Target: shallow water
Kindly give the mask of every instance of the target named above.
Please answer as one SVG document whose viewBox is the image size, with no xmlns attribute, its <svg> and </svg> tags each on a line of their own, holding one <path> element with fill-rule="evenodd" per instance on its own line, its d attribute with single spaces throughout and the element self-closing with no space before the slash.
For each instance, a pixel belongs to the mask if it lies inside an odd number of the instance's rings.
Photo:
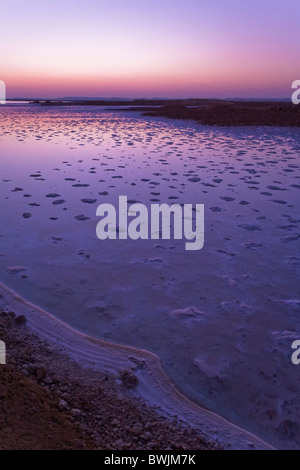
<svg viewBox="0 0 300 470">
<path fill-rule="evenodd" d="M 291 342 L 300 338 L 299 248 L 300 130 L 285 128 L 221 128 L 200 126 L 194 123 L 144 117 L 136 112 L 111 112 L 93 107 L 73 107 L 47 108 L 29 106 L 0 107 L 0 192 L 1 208 L 0 231 L 0 279 L 25 297 L 79 329 L 110 340 L 151 350 L 161 357 L 164 367 L 182 391 L 192 399 L 274 442 L 288 442 L 290 447 L 297 447 L 300 438 L 299 407 L 299 369 L 291 363 Z M 149 206 L 153 202 L 205 204 L 205 245 L 201 251 L 185 252 L 183 240 L 98 240 L 96 236 L 96 207 L 103 202 L 116 204 L 120 194 Z M 81 199 L 95 200 L 87 203 Z"/>
</svg>

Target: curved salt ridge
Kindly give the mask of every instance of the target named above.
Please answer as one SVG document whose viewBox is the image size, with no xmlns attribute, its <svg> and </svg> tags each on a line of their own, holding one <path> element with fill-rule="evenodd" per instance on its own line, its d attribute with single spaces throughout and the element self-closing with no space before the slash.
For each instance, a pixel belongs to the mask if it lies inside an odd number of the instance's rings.
<svg viewBox="0 0 300 470">
<path fill-rule="evenodd" d="M 148 405 L 157 407 L 160 413 L 170 418 L 175 415 L 185 423 L 197 428 L 210 440 L 218 440 L 226 449 L 247 449 L 251 448 L 271 450 L 275 448 L 254 435 L 235 425 L 218 415 L 201 407 L 190 400 L 181 393 L 167 375 L 162 366 L 158 356 L 148 351 L 110 342 L 87 335 L 71 327 L 44 310 L 19 296 L 0 281 L 0 290 L 3 297 L 1 301 L 2 305 L 7 304 L 10 310 L 14 310 L 18 315 L 26 315 L 29 327 L 50 343 L 64 352 L 82 366 L 108 373 L 118 378 L 120 370 L 134 368 L 140 383 L 130 395 L 136 398 L 142 398 Z"/>
</svg>

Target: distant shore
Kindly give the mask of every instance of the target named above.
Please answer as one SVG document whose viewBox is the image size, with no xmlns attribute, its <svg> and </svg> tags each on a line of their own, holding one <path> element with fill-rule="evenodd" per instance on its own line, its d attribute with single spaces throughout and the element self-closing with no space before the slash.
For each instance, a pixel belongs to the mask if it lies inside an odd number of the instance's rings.
<svg viewBox="0 0 300 470">
<path fill-rule="evenodd" d="M 183 105 L 165 106 L 161 108 L 149 110 L 143 114 L 149 116 L 160 116 L 175 119 L 189 119 L 194 120 L 203 125 L 232 126 L 264 126 L 287 127 L 300 127 L 300 106 L 296 106 L 290 103 L 272 102 L 223 102 L 216 105 L 214 101 L 206 106 L 189 108 Z"/>
<path fill-rule="evenodd" d="M 290 102 L 280 101 L 238 101 L 207 99 L 165 100 L 153 100 L 140 99 L 136 100 L 93 100 L 89 101 L 85 100 L 61 101 L 56 100 L 38 101 L 31 102 L 43 106 L 107 106 L 111 110 L 117 110 L 121 105 L 123 111 L 140 111 L 146 116 L 164 117 L 174 119 L 193 120 L 203 125 L 230 126 L 264 126 L 287 127 L 300 127 L 300 106 L 295 105 Z"/>
</svg>

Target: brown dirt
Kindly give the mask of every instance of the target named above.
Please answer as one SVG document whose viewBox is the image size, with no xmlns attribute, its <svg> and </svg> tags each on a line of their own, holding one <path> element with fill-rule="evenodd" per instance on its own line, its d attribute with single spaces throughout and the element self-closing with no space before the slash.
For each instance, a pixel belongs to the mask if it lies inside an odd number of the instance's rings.
<svg viewBox="0 0 300 470">
<path fill-rule="evenodd" d="M 223 102 L 217 105 L 212 100 L 211 104 L 195 108 L 187 108 L 186 106 L 176 104 L 152 110 L 144 113 L 144 115 L 151 116 L 161 116 L 176 119 L 187 119 L 194 120 L 205 125 L 232 126 L 245 126 L 252 125 L 259 126 L 300 127 L 300 107 L 291 103 L 249 102 Z"/>
<path fill-rule="evenodd" d="M 300 127 L 300 104 L 298 106 L 286 101 L 235 101 L 216 99 L 190 99 L 158 100 L 136 99 L 138 100 L 120 101 L 116 100 L 110 101 L 84 101 L 62 102 L 55 101 L 39 102 L 43 106 L 78 106 L 82 105 L 97 106 L 107 106 L 109 110 L 114 110 L 113 106 L 130 106 L 130 108 L 122 110 L 144 112 L 144 116 L 160 116 L 175 119 L 194 120 L 203 125 L 234 126 L 247 126 L 252 125 L 259 126 Z M 160 108 L 152 107 L 154 106 L 160 106 Z"/>
<path fill-rule="evenodd" d="M 111 377 L 84 369 L 31 332 L 26 325 L 26 318 L 17 316 L 12 312 L 0 312 L 0 339 L 6 343 L 7 351 L 7 365 L 0 365 L 0 426 L 1 432 L 0 449 L 101 449 L 105 450 L 140 449 L 162 450 L 177 449 L 208 449 L 219 448 L 216 443 L 207 442 L 199 430 L 188 428 L 176 419 L 172 421 L 165 419 L 153 409 L 147 407 L 139 401 L 127 398 L 122 387 L 134 387 L 134 378 L 120 376 L 124 385 L 118 385 Z"/>
</svg>

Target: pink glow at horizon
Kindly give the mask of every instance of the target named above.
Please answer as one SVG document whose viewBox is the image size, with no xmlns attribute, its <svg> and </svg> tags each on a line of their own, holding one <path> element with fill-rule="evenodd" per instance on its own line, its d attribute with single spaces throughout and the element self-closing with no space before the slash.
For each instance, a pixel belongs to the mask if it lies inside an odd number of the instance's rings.
<svg viewBox="0 0 300 470">
<path fill-rule="evenodd" d="M 300 40 L 298 20 L 300 12 L 300 2 L 296 0 L 254 0 L 250 1 L 228 0 L 154 0 L 150 2 L 111 0 L 73 0 L 42 2 L 35 0 L 2 0 L 0 40 L 5 46 L 1 53 L 0 79 L 6 82 L 8 98 L 17 97 L 36 97 L 53 98 L 67 96 L 120 97 L 254 97 L 285 98 L 291 96 L 291 83 L 300 78 L 299 61 Z"/>
</svg>

